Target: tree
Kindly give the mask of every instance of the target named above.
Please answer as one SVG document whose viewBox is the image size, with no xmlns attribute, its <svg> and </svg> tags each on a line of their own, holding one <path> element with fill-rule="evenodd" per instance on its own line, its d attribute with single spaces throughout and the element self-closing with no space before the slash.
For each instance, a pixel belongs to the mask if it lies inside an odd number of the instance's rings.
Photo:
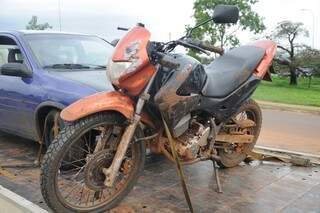
<svg viewBox="0 0 320 213">
<path fill-rule="evenodd" d="M 296 54 L 296 64 L 300 66 L 309 68 L 313 69 L 314 72 L 313 75 L 320 76 L 320 50 L 314 49 L 308 46 L 304 46 L 303 49 Z"/>
<path fill-rule="evenodd" d="M 29 21 L 27 26 L 26 27 L 27 30 L 41 30 L 50 29 L 53 27 L 51 26 L 47 23 L 47 22 L 43 24 L 39 24 L 37 23 L 38 21 L 38 17 L 36 16 L 32 16 L 31 20 Z"/>
<path fill-rule="evenodd" d="M 196 24 L 208 19 L 213 16 L 214 7 L 219 4 L 235 5 L 238 6 L 240 13 L 240 19 L 236 27 L 230 30 L 230 24 L 215 24 L 210 22 L 202 26 L 194 31 L 194 35 L 198 38 L 207 40 L 212 44 L 220 43 L 218 44 L 222 49 L 226 46 L 231 46 L 233 47 L 239 45 L 239 40 L 234 33 L 238 30 L 248 30 L 256 34 L 262 32 L 265 28 L 262 18 L 255 12 L 250 8 L 259 0 L 196 0 L 194 3 L 194 16 Z M 190 29 L 190 26 L 187 26 L 187 29 Z"/>
<path fill-rule="evenodd" d="M 295 43 L 297 38 L 300 36 L 308 36 L 308 31 L 303 27 L 303 23 L 298 22 L 284 21 L 279 23 L 272 34 L 272 37 L 280 43 L 283 41 L 287 41 L 282 45 L 278 45 L 278 49 L 279 48 L 285 52 L 289 57 L 290 63 L 288 64 L 290 73 L 290 85 L 297 85 L 297 81 L 296 70 L 297 66 L 296 55 L 297 49 L 303 47 L 300 45 Z"/>
</svg>

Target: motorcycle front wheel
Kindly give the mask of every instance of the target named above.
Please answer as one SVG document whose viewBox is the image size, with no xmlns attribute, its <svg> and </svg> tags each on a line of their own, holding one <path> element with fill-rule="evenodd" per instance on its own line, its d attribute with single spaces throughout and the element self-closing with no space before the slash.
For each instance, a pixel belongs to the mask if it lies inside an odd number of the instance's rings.
<svg viewBox="0 0 320 213">
<path fill-rule="evenodd" d="M 41 167 L 41 192 L 48 206 L 55 212 L 102 212 L 110 209 L 116 206 L 130 191 L 136 182 L 139 175 L 143 169 L 145 160 L 145 143 L 132 143 L 129 147 L 118 174 L 115 180 L 113 187 L 106 187 L 104 184 L 105 177 L 102 171 L 103 168 L 108 168 L 111 164 L 123 132 L 125 128 L 126 119 L 119 113 L 104 112 L 89 116 L 66 126 L 48 148 Z M 137 129 L 135 137 L 143 137 L 141 129 Z"/>
</svg>

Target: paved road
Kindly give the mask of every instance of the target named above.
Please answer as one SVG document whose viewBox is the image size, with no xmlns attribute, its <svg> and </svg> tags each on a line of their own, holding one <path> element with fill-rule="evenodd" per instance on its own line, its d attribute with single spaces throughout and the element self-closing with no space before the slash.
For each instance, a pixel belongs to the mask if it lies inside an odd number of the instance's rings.
<svg viewBox="0 0 320 213">
<path fill-rule="evenodd" d="M 262 131 L 259 139 L 257 144 L 270 147 L 283 149 L 320 155 L 320 116 L 304 113 L 292 112 L 273 110 L 263 110 L 263 122 Z"/>
<path fill-rule="evenodd" d="M 220 179 L 224 193 L 216 193 L 216 185 L 211 162 L 207 161 L 188 166 L 183 166 L 195 212 L 208 213 L 216 212 L 227 213 L 239 212 L 260 213 L 270 212 L 291 213 L 319 212 L 320 206 L 320 166 L 307 168 L 292 166 L 277 162 L 261 162 L 255 161 L 250 164 L 245 164 L 229 169 L 219 170 Z M 174 165 L 161 157 L 148 156 L 146 161 L 145 170 L 133 189 L 120 206 L 109 213 L 129 212 L 136 213 L 146 213 L 155 212 L 160 213 L 189 212 Z M 0 184 L 40 206 L 44 209 L 48 209 L 40 193 L 39 176 L 40 172 L 38 168 L 10 168 L 0 171 Z M 20 138 L 0 133 L 0 164 L 32 163 L 37 150 L 35 143 L 30 143 Z"/>
</svg>

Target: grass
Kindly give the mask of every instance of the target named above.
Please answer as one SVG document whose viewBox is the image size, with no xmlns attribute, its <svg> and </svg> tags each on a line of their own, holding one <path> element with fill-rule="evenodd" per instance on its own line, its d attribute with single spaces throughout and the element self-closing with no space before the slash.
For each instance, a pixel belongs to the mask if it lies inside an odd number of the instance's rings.
<svg viewBox="0 0 320 213">
<path fill-rule="evenodd" d="M 299 105 L 312 106 L 320 107 L 320 78 L 313 78 L 311 82 L 311 86 L 312 87 L 308 88 L 308 79 L 299 78 L 298 82 L 298 86 L 293 86 L 289 85 L 289 78 L 281 78 L 276 76 L 272 76 L 273 82 L 269 82 L 263 81 L 255 92 L 253 97 L 258 100 L 274 102 Z"/>
</svg>

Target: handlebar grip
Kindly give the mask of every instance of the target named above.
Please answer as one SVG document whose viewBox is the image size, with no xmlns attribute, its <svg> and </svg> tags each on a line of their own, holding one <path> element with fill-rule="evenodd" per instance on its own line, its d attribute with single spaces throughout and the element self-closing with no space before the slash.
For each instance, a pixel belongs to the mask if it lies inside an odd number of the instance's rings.
<svg viewBox="0 0 320 213">
<path fill-rule="evenodd" d="M 207 45 L 203 46 L 203 48 L 209 51 L 217 53 L 221 55 L 225 54 L 224 53 L 224 49 L 219 47 L 217 47 L 210 45 Z"/>
</svg>

